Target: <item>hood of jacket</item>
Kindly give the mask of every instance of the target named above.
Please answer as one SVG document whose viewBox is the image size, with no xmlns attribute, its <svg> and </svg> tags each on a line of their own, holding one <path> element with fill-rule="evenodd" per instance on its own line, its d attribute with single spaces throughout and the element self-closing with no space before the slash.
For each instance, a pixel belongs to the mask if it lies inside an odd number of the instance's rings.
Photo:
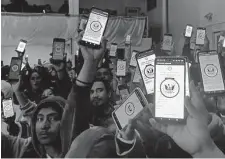
<svg viewBox="0 0 225 159">
<path fill-rule="evenodd" d="M 40 144 L 37 138 L 36 133 L 36 127 L 35 129 L 36 122 L 36 118 L 38 113 L 42 107 L 48 103 L 55 103 L 56 108 L 57 107 L 60 107 L 64 111 L 65 106 L 66 104 L 66 100 L 64 98 L 57 96 L 53 96 L 55 97 L 49 97 L 43 100 L 38 104 L 33 113 L 32 119 L 31 122 L 31 129 L 32 143 L 35 150 L 40 157 L 46 157 L 46 153 L 43 146 Z M 62 127 L 62 125 L 60 125 L 60 141 L 63 141 L 64 137 L 64 136 L 61 135 Z M 62 118 L 63 118 L 63 114 L 62 113 Z M 61 149 L 63 150 L 63 146 Z M 62 122 L 62 119 L 61 120 Z"/>
</svg>

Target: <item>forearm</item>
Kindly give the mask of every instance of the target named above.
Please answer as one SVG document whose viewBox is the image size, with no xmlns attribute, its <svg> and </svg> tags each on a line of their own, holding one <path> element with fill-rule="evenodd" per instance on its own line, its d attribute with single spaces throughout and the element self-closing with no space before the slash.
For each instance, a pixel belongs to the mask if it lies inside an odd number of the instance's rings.
<svg viewBox="0 0 225 159">
<path fill-rule="evenodd" d="M 213 141 L 212 140 L 212 144 L 210 145 L 206 145 L 208 146 L 203 147 L 201 151 L 196 153 L 192 155 L 194 158 L 225 158 L 225 156 L 221 150 L 217 147 Z"/>
<path fill-rule="evenodd" d="M 81 86 L 86 86 L 82 83 L 78 81 L 81 81 L 87 83 L 92 83 L 94 79 L 96 73 L 97 67 L 97 62 L 95 61 L 88 60 L 90 61 L 84 61 L 83 67 L 82 68 L 79 74 L 77 79 L 79 80 L 75 82 L 78 84 L 76 85 Z"/>
<path fill-rule="evenodd" d="M 18 90 L 14 91 L 18 101 L 20 105 L 20 107 L 24 107 L 29 101 L 29 100 L 24 93 Z"/>
</svg>

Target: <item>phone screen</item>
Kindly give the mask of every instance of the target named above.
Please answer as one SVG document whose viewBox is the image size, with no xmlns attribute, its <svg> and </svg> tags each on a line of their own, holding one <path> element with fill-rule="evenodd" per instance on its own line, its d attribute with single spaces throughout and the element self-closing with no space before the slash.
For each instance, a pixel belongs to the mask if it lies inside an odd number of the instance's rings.
<svg viewBox="0 0 225 159">
<path fill-rule="evenodd" d="M 126 76 L 126 61 L 120 60 L 118 60 L 117 63 L 117 76 Z"/>
<path fill-rule="evenodd" d="M 186 26 L 185 37 L 191 37 L 192 35 L 193 27 L 188 25 Z"/>
<path fill-rule="evenodd" d="M 151 54 L 154 53 L 151 51 L 149 52 L 150 54 L 145 54 L 145 56 L 141 56 L 141 54 L 137 57 L 137 61 L 140 71 L 142 78 L 144 82 L 145 87 L 147 92 L 147 94 L 151 94 L 154 93 L 154 66 L 155 56 L 156 58 L 155 54 Z"/>
<path fill-rule="evenodd" d="M 14 114 L 13 104 L 12 99 L 7 99 L 9 100 L 3 100 L 3 113 L 5 118 L 12 117 Z"/>
<path fill-rule="evenodd" d="M 184 119 L 184 109 L 185 87 L 185 59 L 179 58 L 158 58 L 157 60 L 156 58 L 155 71 L 155 116 L 156 118 L 172 120 L 180 120 Z"/>
<path fill-rule="evenodd" d="M 132 54 L 130 62 L 130 66 L 136 67 L 137 66 L 136 55 L 136 54 L 139 52 L 134 50 L 132 53 Z"/>
<path fill-rule="evenodd" d="M 203 83 L 204 91 L 210 93 L 216 92 L 220 92 L 225 90 L 223 78 L 218 54 L 216 52 L 212 52 L 206 53 L 207 52 L 203 52 L 199 53 L 199 60 L 202 77 Z"/>
<path fill-rule="evenodd" d="M 223 41 L 223 46 L 225 49 L 225 38 Z"/>
<path fill-rule="evenodd" d="M 137 92 L 137 88 L 127 99 L 118 109 L 113 112 L 113 118 L 118 128 L 119 129 L 121 130 L 122 129 L 128 124 L 129 120 L 135 118 L 142 110 L 144 106 L 145 106 L 144 101 L 146 102 L 146 100 L 143 94 L 140 90 L 138 91 Z"/>
<path fill-rule="evenodd" d="M 116 55 L 117 49 L 117 44 L 113 43 L 112 43 L 110 48 L 110 52 L 109 55 L 113 57 L 117 56 Z"/>
<path fill-rule="evenodd" d="M 64 39 L 59 39 L 61 40 L 54 39 L 53 44 L 53 59 L 56 60 L 63 60 L 64 58 L 65 47 L 65 43 Z"/>
<path fill-rule="evenodd" d="M 11 59 L 10 70 L 9 75 L 9 79 L 15 80 L 19 79 L 19 75 L 21 68 L 22 64 L 22 60 L 20 58 L 16 57 L 12 57 Z"/>
<path fill-rule="evenodd" d="M 204 43 L 206 31 L 204 28 L 200 28 L 202 29 L 197 29 L 197 33 L 196 42 L 197 45 L 204 45 Z"/>
<path fill-rule="evenodd" d="M 25 49 L 27 42 L 25 40 L 21 40 L 19 43 L 19 44 L 16 50 L 19 52 L 21 52 L 21 53 L 25 51 Z"/>
<path fill-rule="evenodd" d="M 189 74 L 189 72 L 191 65 L 192 64 L 186 61 L 186 69 L 185 67 L 186 73 L 186 81 L 185 79 L 186 87 L 185 85 L 186 92 L 186 96 L 190 96 L 189 84 L 190 82 L 189 77 L 190 79 Z"/>
<path fill-rule="evenodd" d="M 96 45 L 100 45 L 103 34 L 106 27 L 107 22 L 108 18 L 108 13 L 106 12 L 101 11 L 96 9 L 92 9 L 92 10 L 89 17 L 85 30 L 82 40 L 87 42 L 92 43 Z"/>
<path fill-rule="evenodd" d="M 172 35 L 168 34 L 165 34 L 164 36 L 162 50 L 169 51 L 171 50 L 172 44 Z"/>
</svg>

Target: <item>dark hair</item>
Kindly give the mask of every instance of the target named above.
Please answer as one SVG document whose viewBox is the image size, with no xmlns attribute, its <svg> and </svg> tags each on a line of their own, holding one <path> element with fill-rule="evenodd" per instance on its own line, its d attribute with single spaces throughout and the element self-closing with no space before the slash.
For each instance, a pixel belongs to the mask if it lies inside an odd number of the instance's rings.
<svg viewBox="0 0 225 159">
<path fill-rule="evenodd" d="M 106 90 L 108 94 L 111 90 L 111 87 L 109 81 L 101 79 L 102 78 L 96 78 L 93 82 L 93 84 L 96 82 L 102 82 L 104 85 L 106 89 Z M 93 86 L 94 85 L 92 85 L 92 86 Z"/>
<path fill-rule="evenodd" d="M 58 103 L 54 102 L 48 102 L 41 104 L 41 107 L 36 111 L 35 116 L 35 120 L 36 122 L 37 115 L 40 111 L 41 109 L 46 108 L 51 108 L 59 114 L 60 121 L 62 119 L 63 111 L 63 109 Z"/>
</svg>

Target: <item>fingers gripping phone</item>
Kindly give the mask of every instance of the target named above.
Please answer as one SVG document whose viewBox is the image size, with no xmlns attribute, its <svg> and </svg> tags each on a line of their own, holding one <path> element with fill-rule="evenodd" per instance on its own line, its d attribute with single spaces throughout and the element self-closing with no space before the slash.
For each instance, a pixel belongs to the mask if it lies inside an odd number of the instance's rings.
<svg viewBox="0 0 225 159">
<path fill-rule="evenodd" d="M 185 76 L 186 72 L 185 71 L 186 63 L 184 58 L 172 57 L 158 57 L 155 61 L 155 101 L 154 99 L 155 107 L 154 114 L 156 119 L 163 122 L 174 121 L 179 122 L 184 121 L 184 113 L 185 107 L 184 109 L 185 87 Z"/>
<path fill-rule="evenodd" d="M 11 60 L 9 75 L 9 79 L 12 80 L 18 80 L 19 78 L 19 76 L 22 64 L 22 59 L 18 57 L 12 57 Z"/>
<path fill-rule="evenodd" d="M 140 88 L 136 88 L 130 95 L 123 103 L 121 106 L 112 113 L 112 117 L 119 130 L 123 129 L 128 123 L 129 121 L 130 120 L 135 118 L 139 116 L 138 115 L 148 103 L 143 93 Z"/>
<path fill-rule="evenodd" d="M 193 30 L 193 26 L 189 25 L 187 25 L 185 31 L 185 37 L 189 37 L 189 39 L 192 35 Z"/>
<path fill-rule="evenodd" d="M 221 68 L 220 59 L 219 61 L 219 56 L 216 51 L 210 51 L 208 52 L 199 52 L 198 57 L 200 65 L 201 74 L 202 78 L 204 92 L 207 94 L 215 94 L 224 93 L 225 91 L 224 80 Z"/>
<path fill-rule="evenodd" d="M 149 50 L 142 52 L 138 54 L 137 54 L 136 58 L 137 62 L 141 75 L 142 78 L 144 82 L 145 88 L 147 92 L 147 94 L 151 94 L 154 93 L 154 63 L 156 55 L 154 54 L 153 50 Z"/>
<path fill-rule="evenodd" d="M 14 112 L 12 99 L 10 98 L 11 99 L 3 100 L 2 105 L 3 103 L 3 114 L 5 118 L 11 117 L 14 116 L 15 112 Z"/>
<path fill-rule="evenodd" d="M 85 30 L 84 34 L 80 43 L 84 45 L 86 45 L 92 47 L 98 47 L 100 46 L 101 40 L 103 36 L 104 32 L 105 31 L 108 19 L 108 13 L 99 9 L 95 8 L 93 8 L 89 16 L 89 17 Z"/>
<path fill-rule="evenodd" d="M 64 59 L 65 47 L 65 39 L 58 38 L 54 38 L 53 41 L 53 57 L 51 57 L 55 60 L 62 60 Z"/>
<path fill-rule="evenodd" d="M 25 50 L 25 49 L 27 42 L 26 40 L 20 40 L 20 41 L 17 48 L 16 49 L 17 52 L 23 53 Z"/>
<path fill-rule="evenodd" d="M 196 45 L 204 45 L 205 38 L 206 34 L 206 28 L 198 28 L 197 31 L 196 41 Z"/>
</svg>

